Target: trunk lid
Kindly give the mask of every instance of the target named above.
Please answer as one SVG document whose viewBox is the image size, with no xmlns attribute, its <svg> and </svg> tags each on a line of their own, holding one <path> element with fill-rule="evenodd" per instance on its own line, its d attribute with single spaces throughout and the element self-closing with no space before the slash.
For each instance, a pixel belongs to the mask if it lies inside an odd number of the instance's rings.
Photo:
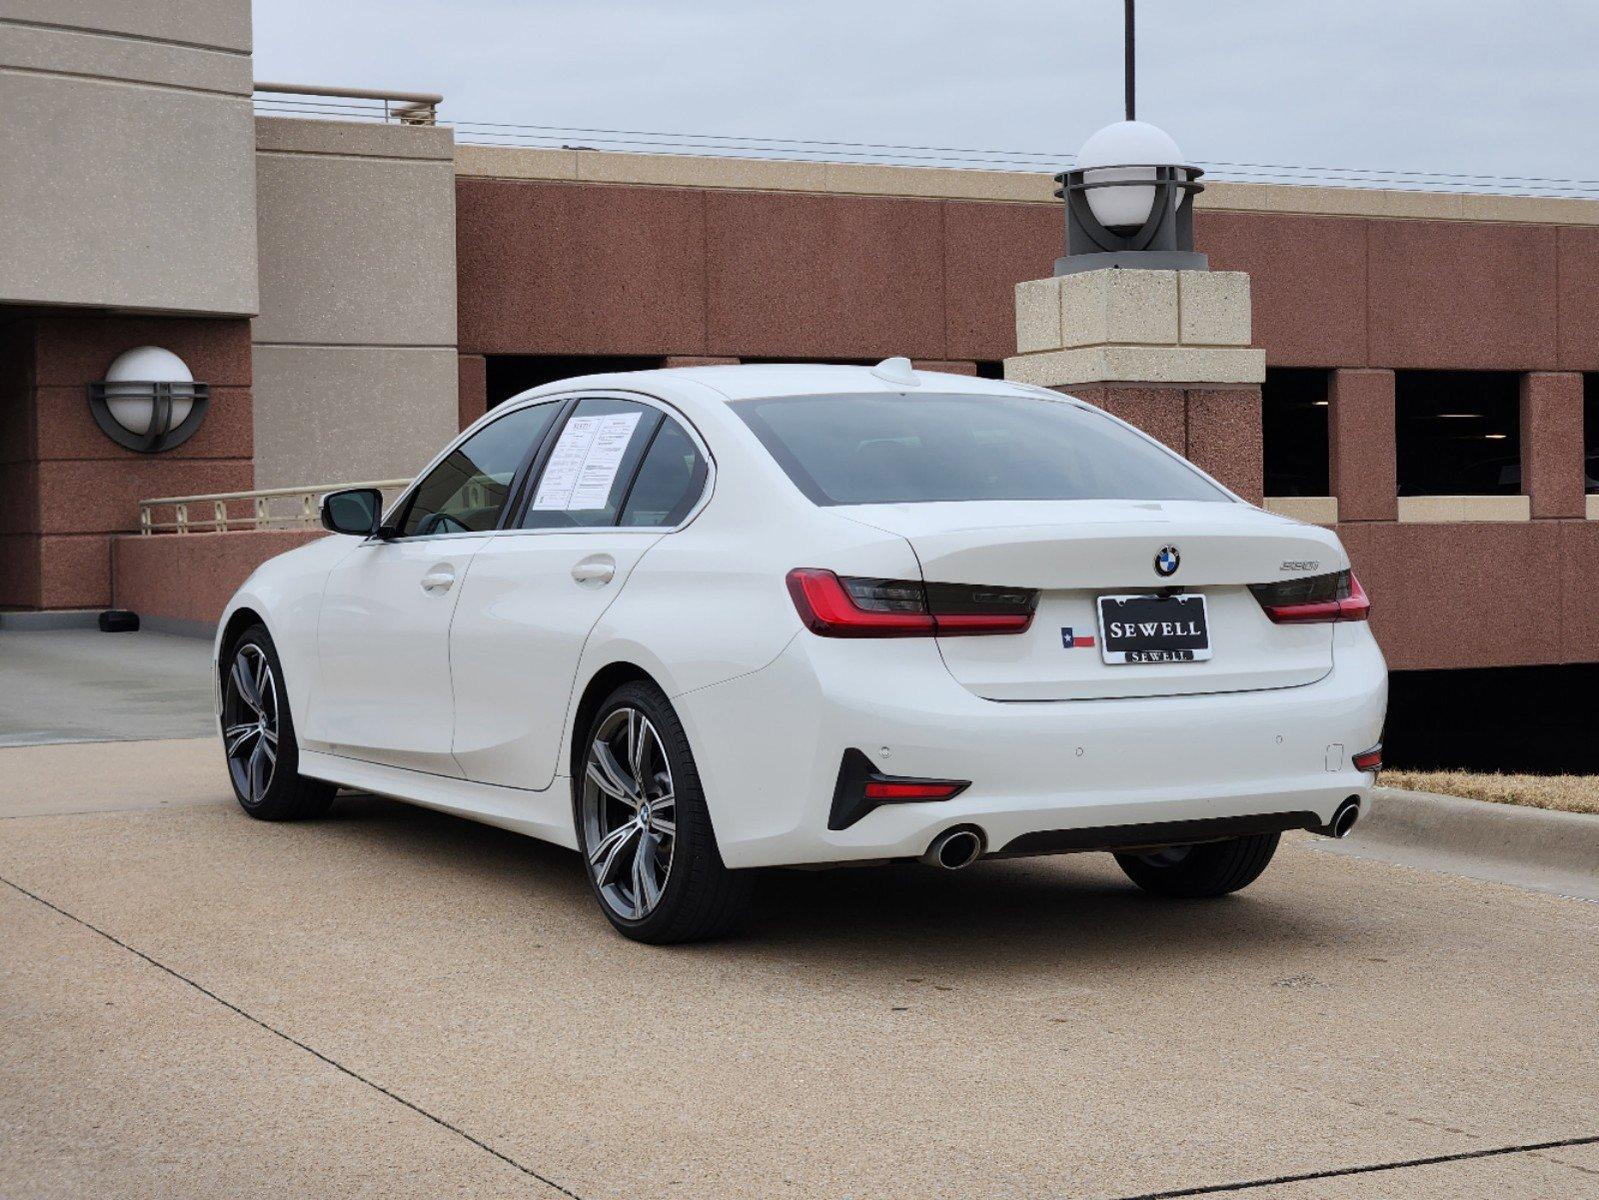
<svg viewBox="0 0 1599 1200">
<path fill-rule="evenodd" d="M 1022 635 L 938 638 L 945 665 L 961 684 L 977 695 L 996 700 L 1059 700 L 1194 694 L 1302 686 L 1324 677 L 1332 668 L 1332 624 L 1276 625 L 1269 620 L 1247 585 L 1347 568 L 1347 558 L 1333 533 L 1270 514 L 1238 502 L 1081 501 L 968 502 L 840 507 L 836 513 L 907 538 L 919 558 L 925 581 L 1036 588 L 1041 594 L 1032 626 Z M 1107 595 L 1149 595 L 1172 590 L 1205 596 L 1211 658 L 1201 661 L 1112 664 L 1105 662 L 1098 599 Z M 1155 558 L 1167 547 L 1175 547 L 1181 562 L 1169 578 L 1156 573 Z"/>
</svg>

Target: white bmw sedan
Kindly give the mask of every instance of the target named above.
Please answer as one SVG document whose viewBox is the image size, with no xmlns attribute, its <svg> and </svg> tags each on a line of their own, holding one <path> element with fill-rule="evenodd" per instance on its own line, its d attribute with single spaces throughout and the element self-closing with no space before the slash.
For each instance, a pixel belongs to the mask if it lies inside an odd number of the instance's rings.
<svg viewBox="0 0 1599 1200">
<path fill-rule="evenodd" d="M 724 932 L 748 905 L 756 867 L 918 859 L 949 869 L 983 858 L 1109 850 L 1137 885 L 1167 897 L 1217 896 L 1246 886 L 1266 867 L 1285 829 L 1341 836 L 1362 814 L 1380 757 L 1387 670 L 1366 622 L 1368 602 L 1334 533 L 1256 509 L 1140 431 L 1079 400 L 1028 386 L 917 371 L 892 359 L 876 368 L 744 365 L 593 376 L 541 387 L 493 409 L 440 454 L 385 514 L 377 492 L 352 489 L 323 498 L 323 522 L 335 534 L 265 562 L 229 602 L 216 639 L 221 733 L 237 799 L 250 815 L 274 821 L 324 813 L 339 786 L 386 795 L 519 831 L 580 851 L 602 912 L 623 935 L 654 943 Z"/>
</svg>

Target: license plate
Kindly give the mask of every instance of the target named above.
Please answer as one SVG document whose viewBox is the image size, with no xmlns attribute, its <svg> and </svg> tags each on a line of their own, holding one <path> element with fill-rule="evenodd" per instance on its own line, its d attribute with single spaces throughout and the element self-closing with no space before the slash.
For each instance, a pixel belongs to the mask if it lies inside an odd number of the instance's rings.
<svg viewBox="0 0 1599 1200">
<path fill-rule="evenodd" d="M 1168 595 L 1112 595 L 1098 597 L 1102 660 L 1108 664 L 1144 664 L 1203 661 L 1211 658 L 1205 596 L 1198 594 Z"/>
</svg>

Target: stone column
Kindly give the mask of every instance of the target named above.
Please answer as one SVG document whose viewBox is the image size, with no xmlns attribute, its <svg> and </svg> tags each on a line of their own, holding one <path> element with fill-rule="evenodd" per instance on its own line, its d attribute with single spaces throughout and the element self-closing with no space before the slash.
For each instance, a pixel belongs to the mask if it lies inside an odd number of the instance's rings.
<svg viewBox="0 0 1599 1200">
<path fill-rule="evenodd" d="M 1338 504 L 1338 521 L 1396 521 L 1398 517 L 1396 473 L 1395 379 L 1393 370 L 1367 369 L 1339 369 L 1331 372 L 1329 383 L 1329 444 L 1331 487 Z"/>
<path fill-rule="evenodd" d="M 407 478 L 459 431 L 461 412 L 456 310 L 457 296 L 454 143 L 450 127 L 325 121 L 262 116 L 255 119 L 261 312 L 252 325 L 255 477 L 258 488 Z"/>
<path fill-rule="evenodd" d="M 1529 496 L 1532 518 L 1581 518 L 1585 516 L 1585 455 L 1582 375 L 1574 373 L 1530 372 L 1520 378 L 1520 420 L 1522 491 Z"/>
<path fill-rule="evenodd" d="M 1068 392 L 1108 410 L 1176 449 L 1253 503 L 1262 499 L 1260 385 L 1264 378 L 1264 352 L 1252 347 L 1249 277 L 1241 272 L 1110 269 L 1024 282 L 1016 290 L 1018 355 L 1005 361 L 1005 378 Z"/>
</svg>

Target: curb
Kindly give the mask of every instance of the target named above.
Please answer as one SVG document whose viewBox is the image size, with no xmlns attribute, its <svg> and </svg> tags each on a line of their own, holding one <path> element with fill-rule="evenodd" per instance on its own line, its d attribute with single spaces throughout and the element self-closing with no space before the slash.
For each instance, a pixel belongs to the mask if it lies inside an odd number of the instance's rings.
<svg viewBox="0 0 1599 1200">
<path fill-rule="evenodd" d="M 72 630 L 99 630 L 100 609 L 88 610 L 60 610 L 0 612 L 0 631 L 30 632 Z M 149 632 L 214 641 L 218 622 L 155 616 L 141 617 L 141 630 Z"/>
<path fill-rule="evenodd" d="M 1599 815 L 1572 813 L 1379 787 L 1371 792 L 1371 810 L 1344 842 L 1330 844 L 1353 854 L 1367 853 L 1394 861 L 1599 901 Z"/>
<path fill-rule="evenodd" d="M 0 612 L 0 629 L 22 631 L 50 631 L 74 629 L 98 629 L 98 620 L 101 609 L 86 610 L 57 610 Z"/>
</svg>

